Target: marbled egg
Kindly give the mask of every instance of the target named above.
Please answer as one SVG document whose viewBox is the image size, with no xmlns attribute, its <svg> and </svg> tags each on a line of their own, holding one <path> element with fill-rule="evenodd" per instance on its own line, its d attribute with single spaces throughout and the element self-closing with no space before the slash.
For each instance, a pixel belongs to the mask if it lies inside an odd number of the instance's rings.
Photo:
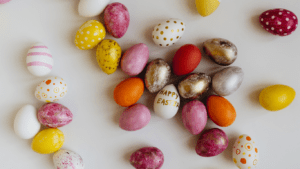
<svg viewBox="0 0 300 169">
<path fill-rule="evenodd" d="M 80 16 L 89 17 L 93 17 L 98 15 L 103 12 L 103 11 L 106 7 L 109 4 L 110 0 L 80 0 L 78 7 L 78 11 Z"/>
<path fill-rule="evenodd" d="M 237 140 L 235 142 L 232 150 L 232 154 L 233 160 L 236 165 L 239 169 L 251 169 L 256 168 L 259 158 L 258 148 L 257 147 L 256 143 L 253 139 L 253 138 L 245 134 L 239 136 Z"/>
<path fill-rule="evenodd" d="M 171 74 L 171 69 L 169 65 L 162 59 L 156 59 L 152 61 L 151 61 L 147 67 L 146 73 L 145 76 L 145 84 L 150 93 L 154 93 L 157 92 L 163 88 L 168 82 L 170 78 Z"/>
<path fill-rule="evenodd" d="M 220 65 L 226 66 L 231 64 L 236 60 L 237 56 L 237 47 L 231 42 L 225 39 L 219 38 L 213 38 L 215 39 L 210 39 L 204 42 L 203 47 L 204 52 L 216 63 Z"/>
<path fill-rule="evenodd" d="M 155 147 L 144 147 L 134 152 L 130 157 L 130 161 L 131 165 L 135 167 L 137 169 L 160 169 L 162 166 L 164 162 L 164 156 L 161 150 Z"/>
<path fill-rule="evenodd" d="M 195 99 L 199 97 L 209 89 L 209 87 L 211 80 L 210 76 L 206 75 L 203 73 L 193 73 L 180 82 L 178 86 L 178 90 L 180 94 L 183 98 L 190 99 Z"/>
<path fill-rule="evenodd" d="M 236 66 L 231 66 L 233 67 L 228 67 L 223 69 L 219 71 L 213 76 L 212 81 L 212 88 L 216 94 L 220 95 L 221 96 L 225 96 L 229 95 L 233 93 L 239 88 L 242 83 L 244 75 L 244 74 L 241 68 Z"/>
<path fill-rule="evenodd" d="M 182 36 L 185 30 L 185 23 L 182 21 L 178 19 L 170 19 L 166 21 L 158 24 L 158 25 L 154 27 L 152 34 L 153 41 L 158 45 L 162 47 L 166 47 L 171 46 L 179 40 Z"/>
<path fill-rule="evenodd" d="M 50 77 L 41 82 L 36 88 L 35 93 L 35 97 L 39 100 L 45 102 L 53 102 L 58 101 L 58 100 L 63 98 L 67 92 L 67 85 L 63 78 L 57 77 Z"/>
<path fill-rule="evenodd" d="M 54 163 L 55 169 L 84 169 L 84 165 L 83 160 L 80 155 L 74 152 L 69 150 L 64 150 L 62 149 L 54 153 L 53 157 L 53 161 Z"/>
<path fill-rule="evenodd" d="M 55 128 L 64 126 L 68 124 L 72 121 L 73 117 L 73 115 L 71 111 L 66 107 L 58 103 L 46 103 L 48 104 L 44 104 L 38 111 L 38 119 L 41 124 L 50 128 Z"/>
<path fill-rule="evenodd" d="M 48 47 L 41 43 L 36 43 L 28 51 L 26 59 L 27 67 L 30 73 L 36 76 L 43 76 L 48 74 L 51 72 L 54 62 L 52 56 Z"/>
<path fill-rule="evenodd" d="M 159 116 L 166 119 L 169 119 L 173 117 L 177 114 L 180 104 L 180 98 L 175 86 L 172 84 L 165 86 L 156 96 L 154 102 L 154 112 Z"/>
</svg>

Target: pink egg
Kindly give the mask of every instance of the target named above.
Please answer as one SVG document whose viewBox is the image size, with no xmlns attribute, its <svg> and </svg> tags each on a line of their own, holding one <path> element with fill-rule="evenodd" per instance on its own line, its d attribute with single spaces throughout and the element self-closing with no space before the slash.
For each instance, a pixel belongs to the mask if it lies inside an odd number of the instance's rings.
<svg viewBox="0 0 300 169">
<path fill-rule="evenodd" d="M 160 169 L 162 166 L 164 162 L 164 156 L 161 150 L 155 147 L 143 147 L 132 154 L 130 158 L 130 163 L 137 169 Z"/>
<path fill-rule="evenodd" d="M 140 129 L 144 127 L 150 122 L 151 116 L 150 110 L 145 106 L 142 104 L 135 104 L 125 109 L 125 110 L 122 114 L 119 120 L 119 126 L 123 129 L 129 131 L 135 131 Z"/>
<path fill-rule="evenodd" d="M 12 0 L 0 0 L 0 4 L 4 4 Z"/>
</svg>

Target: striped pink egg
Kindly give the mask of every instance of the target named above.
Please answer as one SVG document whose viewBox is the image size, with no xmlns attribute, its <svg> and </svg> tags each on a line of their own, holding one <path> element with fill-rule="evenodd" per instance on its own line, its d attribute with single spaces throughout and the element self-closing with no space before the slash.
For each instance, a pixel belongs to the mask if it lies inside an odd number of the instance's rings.
<svg viewBox="0 0 300 169">
<path fill-rule="evenodd" d="M 54 62 L 51 54 L 48 48 L 48 47 L 41 43 L 36 43 L 38 44 L 34 44 L 29 50 L 27 54 L 26 63 L 27 63 L 27 67 L 30 72 L 31 73 L 36 76 L 42 76 L 46 75 L 51 72 L 53 66 L 53 62 Z"/>
</svg>

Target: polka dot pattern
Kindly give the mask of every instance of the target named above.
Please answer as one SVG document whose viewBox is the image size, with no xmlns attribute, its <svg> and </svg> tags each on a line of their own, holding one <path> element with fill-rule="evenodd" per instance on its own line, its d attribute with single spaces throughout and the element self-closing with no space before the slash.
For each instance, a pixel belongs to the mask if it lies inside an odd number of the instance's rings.
<svg viewBox="0 0 300 169">
<path fill-rule="evenodd" d="M 63 79 L 59 77 L 50 77 L 40 83 L 36 88 L 35 93 L 35 97 L 39 100 L 45 102 L 54 102 L 64 97 L 67 92 L 67 85 Z"/>
</svg>

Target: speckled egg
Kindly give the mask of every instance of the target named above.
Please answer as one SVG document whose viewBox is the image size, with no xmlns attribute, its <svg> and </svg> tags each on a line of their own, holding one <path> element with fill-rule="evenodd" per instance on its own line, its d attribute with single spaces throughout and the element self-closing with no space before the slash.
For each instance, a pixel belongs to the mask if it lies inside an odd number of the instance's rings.
<svg viewBox="0 0 300 169">
<path fill-rule="evenodd" d="M 160 169 L 162 166 L 164 162 L 164 156 L 161 150 L 155 147 L 143 147 L 132 154 L 130 158 L 130 163 L 137 169 Z"/>
<path fill-rule="evenodd" d="M 59 100 L 63 98 L 67 92 L 67 85 L 63 78 L 59 77 L 50 77 L 41 82 L 36 88 L 35 93 L 35 97 L 39 100 L 45 102 L 54 102 Z"/>
<path fill-rule="evenodd" d="M 53 160 L 55 168 L 56 169 L 84 169 L 84 165 L 83 160 L 80 155 L 72 151 L 68 150 L 62 150 L 62 149 L 53 154 Z"/>
</svg>

